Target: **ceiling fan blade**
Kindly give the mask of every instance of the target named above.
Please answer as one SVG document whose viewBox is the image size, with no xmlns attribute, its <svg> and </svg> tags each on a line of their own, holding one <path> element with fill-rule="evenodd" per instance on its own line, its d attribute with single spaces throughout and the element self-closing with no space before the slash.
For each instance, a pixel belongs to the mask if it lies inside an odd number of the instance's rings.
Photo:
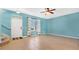
<svg viewBox="0 0 79 59">
<path fill-rule="evenodd" d="M 50 12 L 48 13 L 54 14 L 54 12 Z"/>
<path fill-rule="evenodd" d="M 53 10 L 49 10 L 52 11 L 57 10 L 55 9 L 51 9 Z"/>
</svg>

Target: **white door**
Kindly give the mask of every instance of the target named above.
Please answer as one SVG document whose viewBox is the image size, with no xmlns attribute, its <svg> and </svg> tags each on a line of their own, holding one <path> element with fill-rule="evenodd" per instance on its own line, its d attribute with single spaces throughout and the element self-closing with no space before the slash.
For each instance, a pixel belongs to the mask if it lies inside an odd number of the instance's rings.
<svg viewBox="0 0 79 59">
<path fill-rule="evenodd" d="M 13 16 L 11 20 L 11 34 L 12 38 L 21 37 L 22 37 L 22 17 L 18 16 Z"/>
</svg>

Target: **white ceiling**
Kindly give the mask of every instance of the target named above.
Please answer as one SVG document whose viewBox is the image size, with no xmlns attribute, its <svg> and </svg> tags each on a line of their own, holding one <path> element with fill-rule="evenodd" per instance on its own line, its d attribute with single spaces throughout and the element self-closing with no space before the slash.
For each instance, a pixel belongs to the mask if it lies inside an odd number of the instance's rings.
<svg viewBox="0 0 79 59">
<path fill-rule="evenodd" d="M 74 13 L 79 12 L 79 8 L 56 8 L 56 11 L 55 9 L 54 14 L 49 15 L 45 16 L 43 13 L 39 13 L 45 10 L 43 9 L 45 8 L 8 8 L 6 9 L 10 10 L 23 13 L 26 14 L 27 14 L 39 17 L 47 19 L 51 18 L 65 15 Z"/>
</svg>

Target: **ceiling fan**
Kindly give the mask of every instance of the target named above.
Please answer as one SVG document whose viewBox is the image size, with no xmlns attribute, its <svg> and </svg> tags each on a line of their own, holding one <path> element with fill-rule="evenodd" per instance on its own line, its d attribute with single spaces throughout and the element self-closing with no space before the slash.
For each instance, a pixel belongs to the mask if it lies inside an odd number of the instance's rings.
<svg viewBox="0 0 79 59">
<path fill-rule="evenodd" d="M 45 8 L 45 11 L 44 11 L 40 13 L 45 13 L 45 15 L 48 15 L 48 12 L 50 14 L 54 14 L 53 10 L 54 11 L 57 9 L 49 8 Z"/>
</svg>

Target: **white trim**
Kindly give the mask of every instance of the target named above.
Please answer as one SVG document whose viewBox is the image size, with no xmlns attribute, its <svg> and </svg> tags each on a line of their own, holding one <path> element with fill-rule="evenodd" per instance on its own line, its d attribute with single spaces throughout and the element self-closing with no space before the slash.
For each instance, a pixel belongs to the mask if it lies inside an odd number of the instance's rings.
<svg viewBox="0 0 79 59">
<path fill-rule="evenodd" d="M 71 36 L 62 35 L 58 34 L 48 33 L 48 35 L 52 35 L 64 37 L 76 39 L 79 39 L 79 37 L 75 37 Z"/>
<path fill-rule="evenodd" d="M 40 33 L 40 35 L 50 35 L 45 33 L 44 33 Z"/>
<path fill-rule="evenodd" d="M 27 36 L 23 36 L 23 38 L 29 37 Z"/>
</svg>

